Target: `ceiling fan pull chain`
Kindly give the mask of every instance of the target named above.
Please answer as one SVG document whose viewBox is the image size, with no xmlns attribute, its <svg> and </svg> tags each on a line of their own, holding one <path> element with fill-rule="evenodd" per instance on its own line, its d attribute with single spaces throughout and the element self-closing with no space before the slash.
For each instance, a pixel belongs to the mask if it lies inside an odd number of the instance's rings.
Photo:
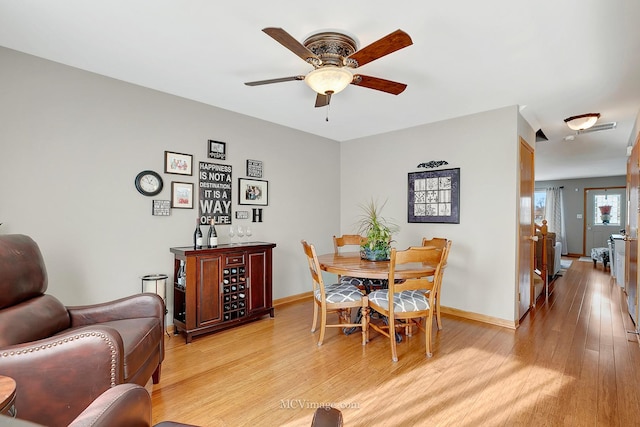
<svg viewBox="0 0 640 427">
<path fill-rule="evenodd" d="M 330 104 L 327 105 L 326 115 L 326 119 L 325 119 L 327 123 L 329 120 L 329 114 Z"/>
</svg>

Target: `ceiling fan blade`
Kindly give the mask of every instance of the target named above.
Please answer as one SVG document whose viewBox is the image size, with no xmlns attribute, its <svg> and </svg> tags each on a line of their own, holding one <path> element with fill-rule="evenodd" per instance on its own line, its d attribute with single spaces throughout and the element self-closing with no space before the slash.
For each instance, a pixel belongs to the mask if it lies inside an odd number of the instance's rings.
<svg viewBox="0 0 640 427">
<path fill-rule="evenodd" d="M 282 28 L 268 27 L 261 30 L 305 61 L 309 58 L 319 59 L 317 55 L 316 55 L 308 49 L 301 43 L 284 30 Z"/>
<path fill-rule="evenodd" d="M 362 75 L 354 75 L 354 78 L 351 84 L 360 86 L 385 92 L 392 94 L 397 95 L 401 93 L 406 89 L 407 85 L 402 83 L 396 82 L 375 77 L 368 76 Z"/>
<path fill-rule="evenodd" d="M 286 77 L 273 79 L 249 82 L 245 82 L 245 85 L 250 86 L 255 86 L 268 84 L 284 82 L 298 80 L 304 80 L 305 76 L 301 75 L 297 75 L 297 76 Z"/>
<path fill-rule="evenodd" d="M 331 96 L 330 92 L 329 93 L 325 95 L 321 94 L 317 94 L 315 105 L 315 107 L 321 107 L 328 106 L 330 102 Z"/>
<path fill-rule="evenodd" d="M 359 50 L 349 56 L 349 59 L 353 59 L 361 66 L 379 58 L 413 44 L 412 40 L 409 35 L 400 29 L 399 29 L 394 32 Z"/>
</svg>

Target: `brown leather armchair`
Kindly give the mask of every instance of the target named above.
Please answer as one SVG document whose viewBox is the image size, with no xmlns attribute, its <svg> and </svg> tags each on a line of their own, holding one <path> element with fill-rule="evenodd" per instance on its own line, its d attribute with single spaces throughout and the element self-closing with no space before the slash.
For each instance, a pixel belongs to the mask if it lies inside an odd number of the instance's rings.
<svg viewBox="0 0 640 427">
<path fill-rule="evenodd" d="M 139 294 L 102 304 L 74 307 L 66 307 L 52 295 L 45 294 L 47 287 L 47 274 L 41 253 L 37 245 L 30 237 L 22 235 L 0 235 L 0 374 L 11 377 L 16 381 L 16 396 L 15 405 L 18 418 L 49 426 L 66 426 L 106 390 L 122 383 L 133 383 L 143 386 L 152 378 L 154 383 L 159 383 L 161 363 L 164 357 L 164 303 L 157 294 Z"/>
<path fill-rule="evenodd" d="M 145 388 L 136 384 L 121 384 L 105 391 L 71 422 L 67 427 L 150 427 L 152 418 L 152 407 L 150 395 Z M 8 417 L 0 416 L 0 426 L 33 427 L 39 427 L 42 425 L 18 420 L 14 420 Z M 169 421 L 162 421 L 153 427 L 197 427 L 190 424 L 186 424 Z"/>
</svg>

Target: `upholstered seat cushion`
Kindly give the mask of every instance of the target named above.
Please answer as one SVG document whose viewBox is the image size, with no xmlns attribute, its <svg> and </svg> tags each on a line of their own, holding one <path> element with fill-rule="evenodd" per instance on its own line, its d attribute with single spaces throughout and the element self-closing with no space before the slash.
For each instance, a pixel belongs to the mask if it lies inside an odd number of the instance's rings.
<svg viewBox="0 0 640 427">
<path fill-rule="evenodd" d="M 358 278 L 350 276 L 342 276 L 340 279 L 340 284 L 347 284 L 355 286 L 359 288 L 386 288 L 388 280 L 384 279 Z"/>
<path fill-rule="evenodd" d="M 124 373 L 125 381 L 130 382 L 135 382 L 140 379 L 132 377 L 138 372 L 141 371 L 144 365 L 149 362 L 149 355 L 153 354 L 153 350 L 163 338 L 163 326 L 160 320 L 156 318 L 137 318 L 135 319 L 125 319 L 103 322 L 99 325 L 110 327 L 116 330 L 121 337 L 123 342 L 125 351 L 124 358 Z M 66 330 L 65 333 L 76 330 L 78 331 L 88 328 L 92 326 L 80 326 L 82 327 L 73 328 Z M 159 360 L 152 360 L 157 364 Z"/>
<path fill-rule="evenodd" d="M 425 296 L 426 290 L 407 290 L 394 294 L 394 312 L 405 312 L 427 310 L 429 307 L 429 301 L 426 295 Z M 389 309 L 389 299 L 388 290 L 377 290 L 369 294 L 369 301 L 387 310 Z"/>
<path fill-rule="evenodd" d="M 352 285 L 344 284 L 333 284 L 325 287 L 326 302 L 331 303 L 349 302 L 362 300 L 363 294 L 358 288 Z M 321 294 L 319 288 L 315 292 L 315 298 L 321 301 Z"/>
</svg>

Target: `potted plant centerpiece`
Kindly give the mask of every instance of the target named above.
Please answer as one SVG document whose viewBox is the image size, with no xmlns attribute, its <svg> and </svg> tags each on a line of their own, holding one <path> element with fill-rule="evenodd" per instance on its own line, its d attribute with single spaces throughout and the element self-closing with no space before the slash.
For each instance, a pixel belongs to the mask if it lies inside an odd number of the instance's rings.
<svg viewBox="0 0 640 427">
<path fill-rule="evenodd" d="M 379 206 L 372 199 L 369 203 L 361 205 L 363 212 L 358 222 L 358 234 L 366 236 L 367 242 L 361 246 L 360 250 L 361 258 L 373 261 L 389 260 L 390 254 L 390 247 L 392 240 L 392 234 L 398 231 L 398 226 L 390 222 L 381 216 L 381 212 L 386 202 Z"/>
</svg>

